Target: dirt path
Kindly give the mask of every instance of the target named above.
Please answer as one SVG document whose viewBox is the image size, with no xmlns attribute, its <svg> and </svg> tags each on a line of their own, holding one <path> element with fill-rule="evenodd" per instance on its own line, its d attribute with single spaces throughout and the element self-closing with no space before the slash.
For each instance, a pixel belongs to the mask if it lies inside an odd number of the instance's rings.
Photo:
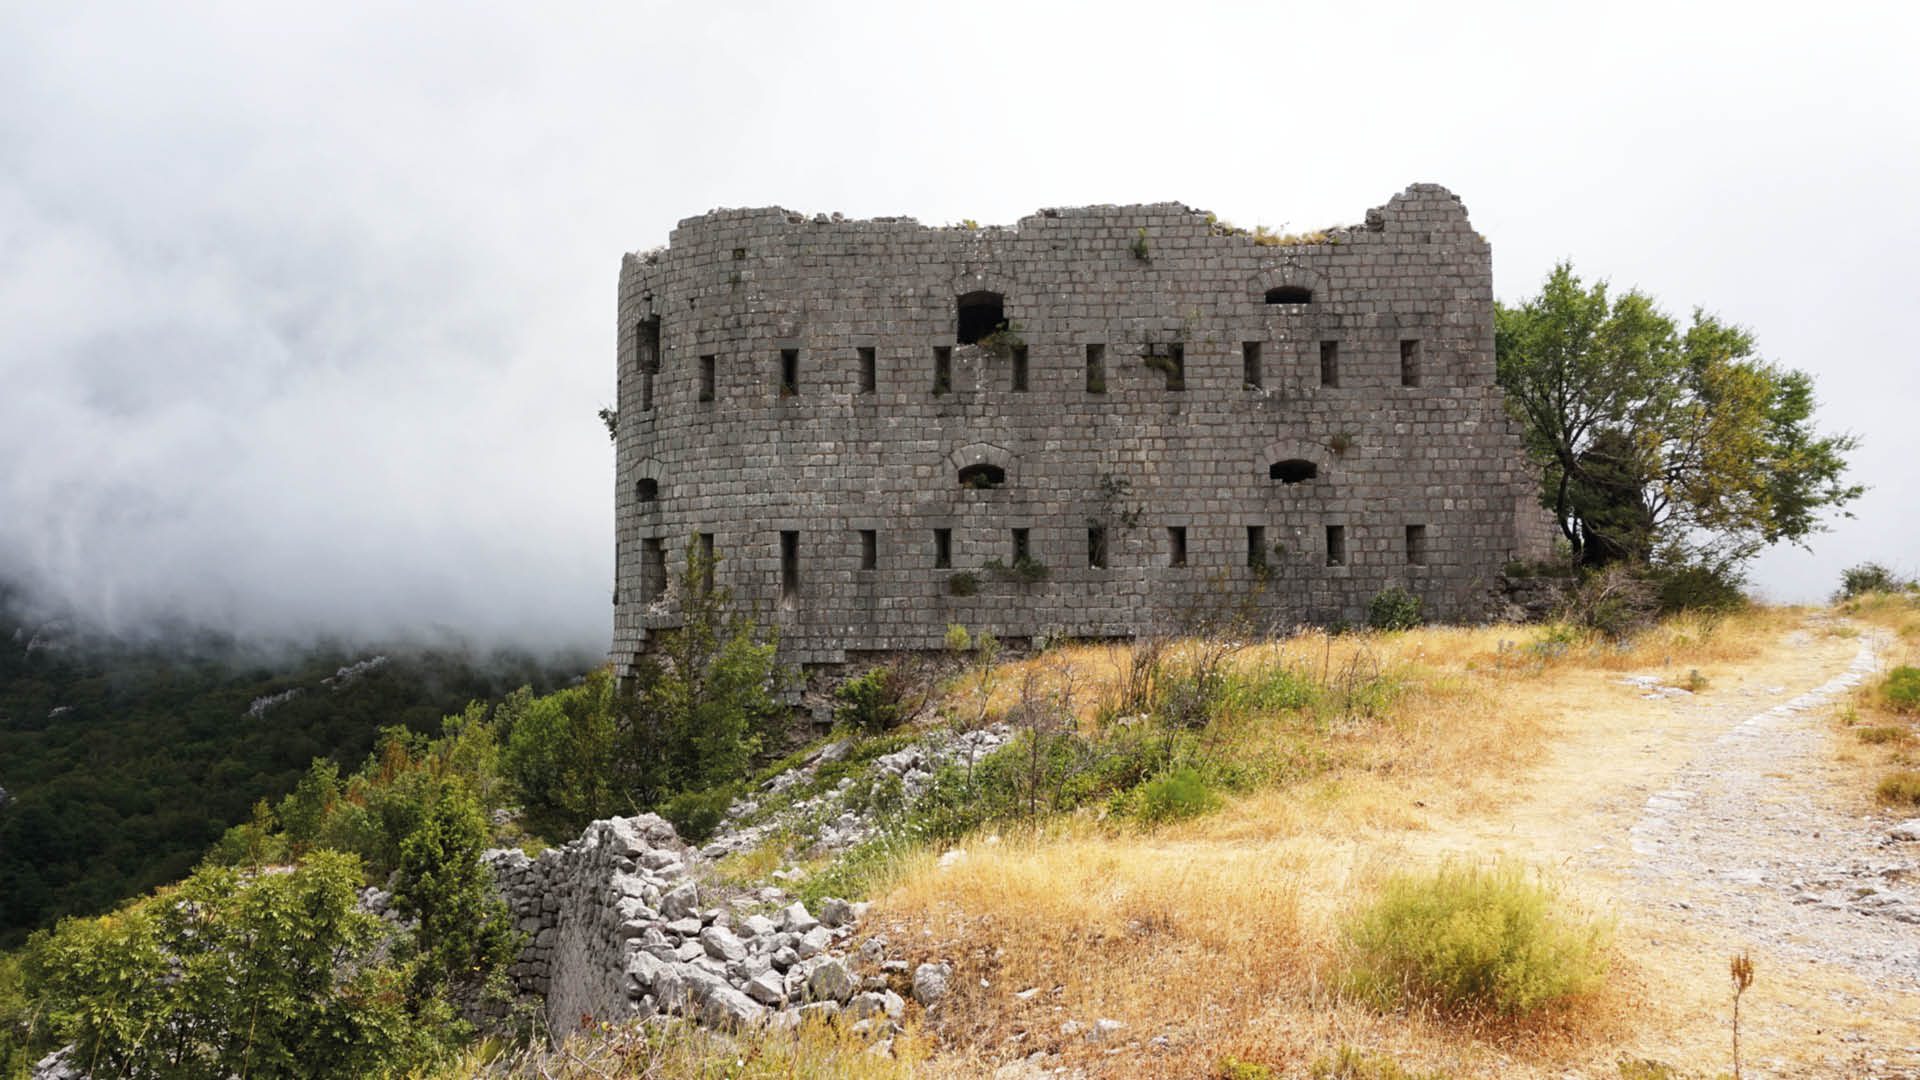
<svg viewBox="0 0 1920 1080">
<path fill-rule="evenodd" d="M 1639 1046 L 1617 1048 L 1691 1069 L 1725 1069 L 1725 969 L 1730 954 L 1748 949 L 1762 973 L 1746 1002 L 1749 1076 L 1920 1076 L 1920 842 L 1892 841 L 1885 817 L 1863 815 L 1857 784 L 1833 761 L 1831 714 L 1838 701 L 1875 670 L 1880 645 L 1872 634 L 1851 636 L 1817 616 L 1749 662 L 1718 666 L 1700 694 L 1668 688 L 1675 675 L 1588 674 L 1578 709 L 1560 715 L 1561 738 L 1498 812 L 1440 821 L 1409 839 L 1410 856 L 1499 851 L 1562 870 L 1585 896 L 1619 920 L 1621 945 L 1650 984 L 1648 1001 L 1669 1003 Z"/>
</svg>

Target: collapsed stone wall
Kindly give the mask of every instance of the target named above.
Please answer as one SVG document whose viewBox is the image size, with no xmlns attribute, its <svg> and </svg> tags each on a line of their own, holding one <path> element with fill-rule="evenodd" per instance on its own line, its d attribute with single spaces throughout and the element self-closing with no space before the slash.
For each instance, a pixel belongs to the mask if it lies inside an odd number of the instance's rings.
<svg viewBox="0 0 1920 1080">
<path fill-rule="evenodd" d="M 1359 621 L 1372 594 L 1395 583 L 1419 593 L 1435 618 L 1471 620 L 1499 609 L 1499 573 L 1510 560 L 1545 556 L 1550 540 L 1516 431 L 1494 382 L 1491 255 L 1456 196 L 1435 185 L 1414 185 L 1354 226 L 1274 247 L 1179 204 L 1048 209 L 1008 227 L 926 228 L 909 219 L 845 220 L 772 208 L 721 210 L 680 222 L 665 250 L 624 258 L 619 289 L 614 666 L 624 676 L 656 630 L 678 622 L 672 579 L 688 547 L 720 556 L 715 580 L 777 627 L 787 661 L 832 665 L 871 651 L 937 648 L 949 623 L 990 630 L 1002 638 L 1130 636 L 1226 599 L 1249 602 L 1271 623 Z M 1024 555 L 1045 577 L 989 572 Z M 982 336 L 987 320 L 1011 333 Z"/>
</svg>

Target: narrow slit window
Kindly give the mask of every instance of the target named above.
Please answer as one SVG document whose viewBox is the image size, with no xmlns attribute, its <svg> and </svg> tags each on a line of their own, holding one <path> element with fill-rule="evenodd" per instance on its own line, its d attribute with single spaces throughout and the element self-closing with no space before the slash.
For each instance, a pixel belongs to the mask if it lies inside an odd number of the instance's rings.
<svg viewBox="0 0 1920 1080">
<path fill-rule="evenodd" d="M 716 355 L 702 355 L 700 359 L 700 378 L 698 398 L 699 402 L 714 402 L 716 394 Z"/>
<path fill-rule="evenodd" d="M 1089 568 L 1102 569 L 1107 568 L 1108 560 L 1107 529 L 1103 526 L 1094 526 L 1089 528 L 1087 534 L 1088 562 Z"/>
<path fill-rule="evenodd" d="M 1010 370 L 1011 389 L 1015 392 L 1028 392 L 1028 348 L 1024 346 L 1017 346 L 1012 350 Z"/>
<path fill-rule="evenodd" d="M 1105 393 L 1107 389 L 1105 366 L 1105 344 L 1088 344 L 1086 348 L 1086 390 L 1090 393 Z"/>
<path fill-rule="evenodd" d="M 664 542 L 659 538 L 647 538 L 642 541 L 643 547 L 643 591 L 649 602 L 656 601 L 664 597 L 667 589 L 667 579 Z"/>
<path fill-rule="evenodd" d="M 641 379 L 641 411 L 651 411 L 654 406 L 654 388 L 655 378 L 660 370 L 661 322 L 658 317 L 651 317 L 637 324 L 636 350 Z"/>
<path fill-rule="evenodd" d="M 952 530 L 948 528 L 933 529 L 934 543 L 934 565 L 936 569 L 950 569 L 952 565 Z"/>
<path fill-rule="evenodd" d="M 947 346 L 936 346 L 933 350 L 934 367 L 933 378 L 933 394 L 943 395 L 952 391 L 952 348 Z"/>
<path fill-rule="evenodd" d="M 799 391 L 799 349 L 782 349 L 780 356 L 781 363 L 780 374 L 780 396 L 785 397 L 796 396 Z"/>
<path fill-rule="evenodd" d="M 1016 528 L 1011 530 L 1012 552 L 1012 560 L 1017 563 L 1030 559 L 1030 530 L 1026 528 Z"/>
<path fill-rule="evenodd" d="M 712 593 L 716 560 L 715 552 L 714 533 L 696 533 L 696 546 L 700 567 L 700 588 L 703 595 Z"/>
<path fill-rule="evenodd" d="M 1320 386 L 1337 389 L 1340 385 L 1339 354 L 1339 342 L 1335 340 L 1323 340 L 1320 344 Z"/>
<path fill-rule="evenodd" d="M 1400 343 L 1401 373 L 1401 385 L 1408 387 L 1417 387 L 1422 385 L 1421 342 L 1417 339 L 1402 339 Z"/>
<path fill-rule="evenodd" d="M 795 531 L 780 531 L 780 542 L 781 602 L 784 608 L 791 609 L 795 606 L 800 590 L 799 545 L 799 533 Z"/>
<path fill-rule="evenodd" d="M 860 570 L 873 570 L 877 568 L 877 531 L 872 529 L 863 529 L 859 531 L 860 555 Z"/>
<path fill-rule="evenodd" d="M 1427 527 L 1423 525 L 1406 525 L 1405 532 L 1406 554 L 1408 563 L 1414 565 L 1425 565 L 1428 557 L 1427 544 Z"/>
<path fill-rule="evenodd" d="M 1167 528 L 1168 550 L 1168 566 L 1173 567 L 1183 567 L 1187 565 L 1187 530 L 1185 526 L 1171 526 Z"/>
<path fill-rule="evenodd" d="M 1326 529 L 1326 562 L 1328 566 L 1342 566 L 1347 564 L 1346 537 L 1346 528 L 1342 525 L 1328 525 Z"/>
<path fill-rule="evenodd" d="M 1264 568 L 1267 564 L 1266 531 L 1264 526 L 1246 526 L 1247 565 L 1252 568 Z"/>
<path fill-rule="evenodd" d="M 859 368 L 859 393 L 874 393 L 877 385 L 877 364 L 876 349 L 872 347 L 861 347 L 857 348 Z"/>
<path fill-rule="evenodd" d="M 1262 356 L 1262 347 L 1260 342 L 1244 342 L 1242 347 L 1243 355 L 1243 383 L 1246 388 L 1257 389 L 1263 387 Z"/>
</svg>

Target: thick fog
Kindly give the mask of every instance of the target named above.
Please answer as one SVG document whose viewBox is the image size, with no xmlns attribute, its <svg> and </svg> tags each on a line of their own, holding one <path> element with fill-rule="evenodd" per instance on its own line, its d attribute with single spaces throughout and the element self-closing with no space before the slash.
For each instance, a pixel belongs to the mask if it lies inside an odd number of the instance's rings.
<svg viewBox="0 0 1920 1080">
<path fill-rule="evenodd" d="M 1920 69 L 1909 60 L 1917 20 L 1904 6 L 1836 5 L 1780 19 L 1755 6 L 1129 4 L 763 4 L 553 8 L 418 4 L 375 15 L 328 4 L 294 16 L 238 3 L 141 12 L 88 5 L 18 5 L 0 17 L 0 572 L 110 628 L 132 630 L 170 616 L 257 636 L 458 634 L 497 644 L 605 647 L 612 562 L 610 445 L 594 411 L 613 401 L 614 295 L 620 253 L 662 244 L 675 220 L 726 204 L 1007 223 L 1042 206 L 1178 199 L 1243 224 L 1301 229 L 1352 221 L 1414 180 L 1451 186 L 1494 246 L 1497 291 L 1518 300 L 1562 257 L 1586 275 L 1644 287 L 1679 315 L 1698 304 L 1755 330 L 1766 356 L 1816 373 L 1824 425 L 1861 434 L 1855 477 L 1874 488 L 1811 552 L 1772 552 L 1756 564 L 1755 584 L 1776 599 L 1815 599 L 1833 588 L 1839 566 L 1870 557 L 1916 571 L 1920 509 L 1905 486 L 1920 448 L 1912 254 L 1920 245 Z"/>
</svg>

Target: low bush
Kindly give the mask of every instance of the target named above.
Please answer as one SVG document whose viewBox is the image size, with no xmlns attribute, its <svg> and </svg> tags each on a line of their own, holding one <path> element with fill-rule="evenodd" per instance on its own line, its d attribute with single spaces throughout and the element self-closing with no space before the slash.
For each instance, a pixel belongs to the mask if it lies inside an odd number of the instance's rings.
<svg viewBox="0 0 1920 1080">
<path fill-rule="evenodd" d="M 1198 770 L 1190 766 L 1180 766 L 1145 782 L 1132 792 L 1131 807 L 1134 816 L 1145 823 L 1154 824 L 1194 817 L 1217 808 L 1222 801 Z"/>
<path fill-rule="evenodd" d="M 1871 593 L 1897 593 L 1914 588 L 1914 582 L 1875 562 L 1865 562 L 1842 570 L 1841 587 L 1835 600 L 1847 600 Z"/>
<path fill-rule="evenodd" d="M 1920 668 L 1903 665 L 1892 670 L 1886 678 L 1881 687 L 1882 696 L 1888 707 L 1896 712 L 1908 714 L 1920 713 Z"/>
<path fill-rule="evenodd" d="M 870 669 L 864 674 L 841 684 L 835 691 L 834 721 L 868 734 L 876 734 L 897 727 L 905 717 L 904 678 L 892 668 L 881 666 Z"/>
<path fill-rule="evenodd" d="M 1414 1072 L 1408 1070 L 1390 1058 L 1382 1055 L 1368 1054 L 1350 1046 L 1341 1046 L 1335 1055 L 1318 1057 L 1310 1067 L 1309 1076 L 1314 1080 L 1445 1080 L 1445 1074 L 1437 1072 Z"/>
<path fill-rule="evenodd" d="M 1348 989 L 1377 1007 L 1390 1008 L 1414 1001 L 1454 1013 L 1522 1014 L 1568 1001 L 1598 989 L 1607 971 L 1609 932 L 1601 925 L 1572 919 L 1559 910 L 1556 893 L 1514 864 L 1489 867 L 1453 864 L 1427 874 L 1399 874 L 1388 880 L 1376 901 L 1348 923 L 1346 941 L 1350 954 Z"/>
<path fill-rule="evenodd" d="M 1751 602 L 1743 590 L 1745 581 L 1737 569 L 1690 566 L 1657 568 L 1649 572 L 1659 613 L 1663 615 L 1688 611 L 1722 613 L 1740 610 Z"/>
<path fill-rule="evenodd" d="M 1623 640 L 1652 625 L 1661 606 L 1653 584 L 1638 568 L 1625 565 L 1617 565 L 1587 574 L 1576 588 L 1569 593 L 1559 619 L 1615 641 Z"/>
<path fill-rule="evenodd" d="M 699 844 L 710 838 L 724 819 L 727 811 L 734 800 L 735 792 L 731 786 L 683 792 L 674 796 L 661 805 L 660 812 L 675 828 L 683 839 L 690 843 Z"/>
<path fill-rule="evenodd" d="M 1894 726 L 1872 726 L 1855 729 L 1856 737 L 1863 743 L 1878 745 L 1904 741 L 1907 736 L 1906 729 Z"/>
<path fill-rule="evenodd" d="M 1920 771 L 1910 770 L 1897 770 L 1883 777 L 1876 789 L 1876 796 L 1882 802 L 1900 806 L 1909 805 L 1920 805 Z"/>
<path fill-rule="evenodd" d="M 1420 597 L 1399 586 L 1395 585 L 1382 589 L 1371 598 L 1368 604 L 1368 625 L 1373 629 L 1387 631 L 1409 630 L 1419 626 L 1423 620 L 1423 603 Z"/>
</svg>

